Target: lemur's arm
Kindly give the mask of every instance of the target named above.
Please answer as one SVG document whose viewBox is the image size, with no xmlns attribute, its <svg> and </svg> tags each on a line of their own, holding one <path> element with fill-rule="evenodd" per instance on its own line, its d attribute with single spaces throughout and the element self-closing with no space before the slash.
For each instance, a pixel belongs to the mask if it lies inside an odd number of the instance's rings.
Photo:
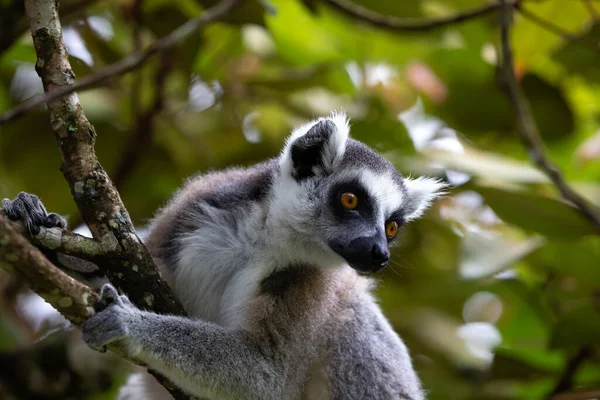
<svg viewBox="0 0 600 400">
<path fill-rule="evenodd" d="M 212 323 L 181 317 L 161 315 L 139 310 L 124 296 L 120 296 L 112 286 L 106 284 L 102 290 L 102 302 L 108 306 L 82 325 L 83 338 L 91 347 L 99 349 L 108 344 L 114 342 L 129 355 L 146 363 L 149 367 L 162 373 L 190 394 L 201 396 L 254 399 L 280 399 L 285 379 L 281 375 L 283 369 L 269 347 L 256 335 L 243 331 L 231 331 Z"/>
<path fill-rule="evenodd" d="M 92 347 L 98 349 L 114 342 L 129 355 L 140 360 L 171 379 L 180 387 L 190 393 L 199 396 L 258 399 L 280 399 L 284 380 L 280 374 L 283 370 L 273 356 L 272 349 L 264 343 L 259 335 L 243 331 L 231 331 L 212 323 L 181 317 L 161 315 L 139 310 L 124 296 L 120 296 L 112 286 L 106 284 L 102 290 L 102 299 L 98 306 L 105 307 L 82 326 L 83 338 Z M 2 206 L 10 220 L 21 220 L 31 236 L 39 235 L 41 227 L 66 229 L 66 221 L 59 214 L 48 213 L 38 196 L 22 192 L 15 200 L 3 199 Z M 78 270 L 85 261 L 60 254 L 48 253 L 53 262 L 70 273 L 86 278 L 90 276 L 94 278 L 98 269 L 91 262 L 86 271 Z"/>
</svg>

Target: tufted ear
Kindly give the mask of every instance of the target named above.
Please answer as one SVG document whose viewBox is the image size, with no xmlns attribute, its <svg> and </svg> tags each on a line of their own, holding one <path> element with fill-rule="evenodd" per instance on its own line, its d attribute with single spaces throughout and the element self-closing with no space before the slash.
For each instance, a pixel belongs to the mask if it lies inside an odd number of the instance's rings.
<svg viewBox="0 0 600 400">
<path fill-rule="evenodd" d="M 422 215 L 424 211 L 428 208 L 433 200 L 445 194 L 444 189 L 448 186 L 440 180 L 423 177 L 416 178 L 418 179 L 405 178 L 404 183 L 407 190 L 408 199 L 405 210 L 405 217 L 406 221 L 414 220 Z"/>
<path fill-rule="evenodd" d="M 349 133 L 348 121 L 345 114 L 334 114 L 329 117 L 319 119 L 294 130 L 285 145 L 280 160 L 282 173 L 290 175 L 298 181 L 315 176 L 321 176 L 331 172 L 343 157 Z"/>
</svg>

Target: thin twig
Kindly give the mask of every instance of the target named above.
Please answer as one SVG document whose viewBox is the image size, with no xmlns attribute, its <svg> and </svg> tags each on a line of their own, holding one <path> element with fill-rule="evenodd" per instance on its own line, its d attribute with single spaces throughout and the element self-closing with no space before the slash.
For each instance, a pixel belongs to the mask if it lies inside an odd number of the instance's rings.
<svg viewBox="0 0 600 400">
<path fill-rule="evenodd" d="M 581 390 L 571 392 L 561 393 L 555 395 L 551 397 L 551 400 L 587 400 L 600 398 L 600 388 L 595 389 Z"/>
<path fill-rule="evenodd" d="M 539 134 L 538 128 L 534 119 L 528 102 L 521 90 L 515 76 L 513 58 L 510 42 L 510 27 L 513 10 L 513 4 L 504 0 L 500 0 L 503 5 L 501 16 L 501 26 L 502 70 L 506 92 L 515 112 L 517 121 L 517 129 L 523 143 L 532 159 L 538 166 L 550 179 L 558 189 L 563 198 L 573 204 L 580 213 L 594 225 L 600 233 L 600 217 L 590 205 L 568 185 L 560 171 L 545 154 L 543 143 Z"/>
<path fill-rule="evenodd" d="M 118 192 L 96 157 L 94 147 L 96 132 L 83 112 L 76 93 L 47 101 L 52 127 L 61 152 L 61 170 L 70 187 L 72 195 L 92 234 L 109 257 L 105 257 L 99 266 L 113 284 L 125 292 L 136 305 L 161 313 L 186 315 L 184 308 L 160 273 L 148 251 L 136 234 L 133 224 Z M 74 78 L 64 41 L 56 0 L 25 0 L 25 7 L 37 57 L 36 70 L 42 81 L 45 92 L 73 88 Z M 178 400 L 191 398 L 156 374 L 158 380 Z"/>
<path fill-rule="evenodd" d="M 134 51 L 142 51 L 143 49 L 142 37 L 143 17 L 142 6 L 143 0 L 135 0 L 132 7 L 131 14 L 131 18 L 133 22 L 132 35 L 132 43 Z M 143 69 L 139 69 L 134 75 L 131 89 L 132 93 L 131 98 L 131 109 L 134 116 L 138 113 L 140 105 L 142 85 Z"/>
<path fill-rule="evenodd" d="M 61 170 L 71 190 L 72 195 L 93 236 L 101 245 L 105 253 L 112 255 L 106 258 L 100 267 L 114 285 L 128 294 L 131 300 L 139 306 L 161 313 L 185 314 L 183 307 L 171 289 L 161 276 L 148 251 L 137 236 L 132 222 L 118 192 L 96 157 L 94 147 L 96 132 L 83 112 L 76 94 L 71 94 L 62 98 L 47 102 L 51 123 L 61 154 Z M 26 0 L 25 4 L 37 58 L 36 70 L 41 79 L 46 93 L 57 88 L 68 87 L 73 83 L 74 77 L 62 35 L 62 29 L 55 0 Z"/>
<path fill-rule="evenodd" d="M 28 27 L 27 19 L 21 11 L 16 19 L 14 14 L 3 8 L 4 18 L 0 17 L 0 55 L 6 50 L 22 35 L 27 31 Z M 75 0 L 77 1 L 63 2 L 60 7 L 61 17 L 63 21 L 67 21 L 97 0 Z M 18 2 L 14 2 L 14 4 L 18 4 Z"/>
<path fill-rule="evenodd" d="M 584 7 L 588 12 L 590 16 L 593 20 L 598 20 L 600 17 L 600 15 L 593 5 L 591 0 L 581 0 L 582 3 Z"/>
<path fill-rule="evenodd" d="M 138 112 L 135 131 L 127 144 L 125 149 L 121 156 L 113 174 L 113 181 L 117 188 L 121 188 L 126 182 L 138 163 L 140 157 L 151 140 L 154 132 L 154 119 L 162 110 L 164 105 L 166 81 L 173 63 L 172 54 L 164 54 L 160 60 L 160 64 L 158 68 L 154 79 L 155 83 L 155 90 L 154 99 L 149 109 Z"/>
<path fill-rule="evenodd" d="M 589 347 L 582 347 L 576 351 L 574 355 L 568 360 L 557 384 L 547 397 L 550 400 L 554 399 L 557 394 L 573 389 L 574 384 L 573 380 L 576 373 L 581 365 L 589 356 L 591 352 Z"/>
<path fill-rule="evenodd" d="M 156 42 L 144 51 L 138 51 L 70 85 L 59 86 L 41 95 L 36 96 L 3 113 L 0 117 L 0 125 L 19 117 L 37 106 L 57 99 L 71 93 L 93 87 L 109 78 L 127 73 L 137 68 L 143 64 L 152 56 L 175 46 L 208 23 L 215 21 L 225 16 L 243 0 L 224 0 L 203 12 L 200 16 L 185 23 L 166 36 Z"/>
<path fill-rule="evenodd" d="M 425 31 L 460 23 L 492 13 L 500 7 L 501 3 L 497 2 L 486 4 L 477 8 L 445 17 L 422 20 L 399 18 L 380 14 L 355 3 L 351 0 L 326 0 L 327 3 L 343 13 L 377 27 L 397 31 Z M 512 0 L 510 3 L 512 7 L 517 7 L 522 0 Z"/>
<path fill-rule="evenodd" d="M 519 14 L 546 30 L 561 37 L 566 41 L 571 42 L 595 53 L 600 53 L 600 47 L 596 44 L 590 41 L 585 40 L 577 34 L 565 31 L 564 29 L 553 23 L 542 18 L 528 10 L 522 5 L 516 9 L 519 13 Z"/>
</svg>

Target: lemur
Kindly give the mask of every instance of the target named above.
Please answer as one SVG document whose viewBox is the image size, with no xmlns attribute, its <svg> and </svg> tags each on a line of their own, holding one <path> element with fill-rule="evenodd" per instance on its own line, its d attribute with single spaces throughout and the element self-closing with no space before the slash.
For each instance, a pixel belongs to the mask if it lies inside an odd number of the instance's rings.
<svg viewBox="0 0 600 400">
<path fill-rule="evenodd" d="M 83 338 L 92 348 L 101 349 L 111 343 L 170 379 L 186 393 L 206 399 L 421 399 L 425 397 L 406 347 L 383 315 L 372 294 L 373 280 L 364 274 L 381 270 L 390 260 L 389 246 L 402 226 L 420 216 L 444 185 L 433 178 L 412 179 L 401 176 L 391 163 L 369 147 L 349 137 L 348 119 L 340 112 L 295 128 L 278 157 L 246 169 L 235 168 L 191 178 L 154 217 L 146 242 L 152 256 L 188 312 L 190 318 L 152 313 L 139 309 L 107 283 L 101 290 L 104 307 L 81 326 Z M 65 226 L 62 218 L 46 213 L 43 205 L 25 206 L 16 201 L 3 204 L 11 217 L 24 219 L 27 225 Z M 148 389 L 143 389 L 127 399 L 157 399 Z M 32 224 L 31 213 L 38 213 L 37 222 Z"/>
</svg>

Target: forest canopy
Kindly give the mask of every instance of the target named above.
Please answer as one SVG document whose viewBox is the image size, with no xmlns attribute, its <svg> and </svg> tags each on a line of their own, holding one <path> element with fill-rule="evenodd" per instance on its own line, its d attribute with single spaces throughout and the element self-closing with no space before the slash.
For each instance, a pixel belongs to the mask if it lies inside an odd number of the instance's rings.
<svg viewBox="0 0 600 400">
<path fill-rule="evenodd" d="M 450 190 L 420 219 L 403 229 L 389 266 L 375 277 L 380 282 L 376 291 L 385 314 L 406 343 L 430 399 L 588 399 L 600 397 L 600 13 L 598 0 L 403 0 L 250 0 L 238 2 L 221 15 L 206 19 L 186 31 L 181 29 L 219 2 L 212 0 L 127 0 L 113 1 L 61 0 L 59 8 L 62 31 L 76 83 L 85 82 L 76 93 L 83 112 L 95 130 L 95 154 L 118 191 L 140 237 L 153 214 L 190 175 L 236 165 L 246 166 L 277 155 L 292 127 L 336 110 L 345 110 L 351 119 L 351 136 L 378 150 L 406 176 L 432 175 L 448 183 Z M 0 0 L 0 198 L 15 198 L 21 190 L 38 195 L 49 210 L 67 216 L 70 228 L 87 236 L 89 231 L 60 169 L 61 157 L 46 106 L 35 99 L 45 91 L 36 71 L 37 54 L 22 1 Z M 80 344 L 77 330 L 64 334 L 65 320 L 9 273 L 0 270 L 0 394 L 32 399 L 36 389 L 26 376 L 38 367 L 46 398 L 112 399 L 127 377 L 127 366 L 82 368 L 70 356 Z M 65 368 L 60 381 L 52 368 Z"/>
</svg>

